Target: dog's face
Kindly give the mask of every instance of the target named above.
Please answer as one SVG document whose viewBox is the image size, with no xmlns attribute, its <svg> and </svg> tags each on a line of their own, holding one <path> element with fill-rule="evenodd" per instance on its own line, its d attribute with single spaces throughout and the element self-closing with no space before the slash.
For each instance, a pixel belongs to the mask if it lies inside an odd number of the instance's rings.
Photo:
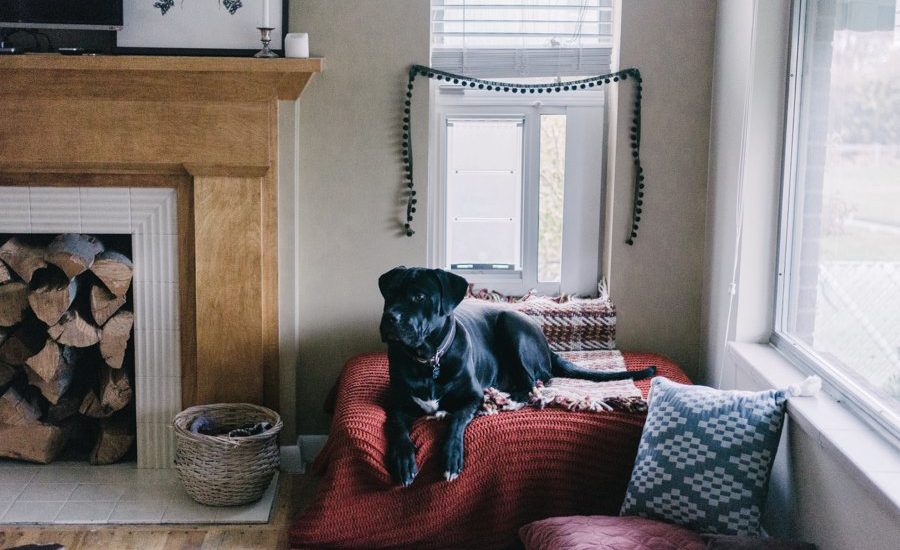
<svg viewBox="0 0 900 550">
<path fill-rule="evenodd" d="M 447 317 L 464 297 L 469 284 L 465 279 L 452 273 L 438 269 L 413 268 L 397 267 L 379 277 L 379 287 L 385 301 L 383 314 L 380 326 L 381 337 L 384 342 L 393 341 L 401 343 L 413 349 L 420 348 L 425 342 L 426 337 L 443 326 Z"/>
</svg>

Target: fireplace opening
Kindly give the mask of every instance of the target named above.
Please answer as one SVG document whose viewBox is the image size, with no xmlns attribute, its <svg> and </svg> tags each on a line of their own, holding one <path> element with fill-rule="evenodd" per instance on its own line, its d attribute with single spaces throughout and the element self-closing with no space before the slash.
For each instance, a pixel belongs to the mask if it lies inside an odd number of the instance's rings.
<svg viewBox="0 0 900 550">
<path fill-rule="evenodd" d="M 85 460 L 97 465 L 135 459 L 135 437 L 136 433 L 133 272 L 132 234 L 22 234 L 0 233 L 0 457 L 45 464 L 57 460 Z"/>
</svg>

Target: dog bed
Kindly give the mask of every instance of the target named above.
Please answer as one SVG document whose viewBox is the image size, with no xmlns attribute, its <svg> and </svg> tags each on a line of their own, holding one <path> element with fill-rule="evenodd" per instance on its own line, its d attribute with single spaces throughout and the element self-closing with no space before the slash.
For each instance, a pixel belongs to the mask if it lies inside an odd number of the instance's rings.
<svg viewBox="0 0 900 550">
<path fill-rule="evenodd" d="M 616 411 L 588 412 L 528 408 L 475 418 L 465 433 L 465 467 L 459 478 L 452 482 L 443 481 L 438 454 L 446 423 L 419 419 L 410 432 L 417 449 L 418 476 L 410 488 L 401 488 L 392 481 L 383 463 L 386 448 L 384 400 L 388 382 L 387 355 L 380 353 L 357 356 L 348 362 L 339 380 L 334 418 L 327 444 L 312 467 L 312 473 L 323 476 L 317 496 L 297 520 L 290 533 L 291 548 L 507 548 L 516 543 L 518 527 L 548 517 L 581 514 L 616 515 L 625 495 L 645 417 L 645 413 Z M 691 381 L 672 361 L 654 354 L 624 353 L 629 371 L 657 365 L 659 375 L 684 384 Z M 645 397 L 650 384 L 649 379 L 635 382 Z"/>
</svg>

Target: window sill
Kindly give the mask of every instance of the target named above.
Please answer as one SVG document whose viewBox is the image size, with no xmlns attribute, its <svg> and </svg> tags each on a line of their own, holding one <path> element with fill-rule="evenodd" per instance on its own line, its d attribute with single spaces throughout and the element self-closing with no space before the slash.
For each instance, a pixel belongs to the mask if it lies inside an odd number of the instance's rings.
<svg viewBox="0 0 900 550">
<path fill-rule="evenodd" d="M 788 413 L 792 421 L 815 441 L 827 454 L 831 456 L 869 493 L 894 514 L 900 515 L 900 453 L 894 445 L 870 427 L 833 397 L 823 391 L 813 397 L 792 399 L 788 401 Z M 757 383 L 765 387 L 782 388 L 802 380 L 806 375 L 773 347 L 767 344 L 729 343 L 728 353 L 739 372 L 749 375 Z"/>
</svg>

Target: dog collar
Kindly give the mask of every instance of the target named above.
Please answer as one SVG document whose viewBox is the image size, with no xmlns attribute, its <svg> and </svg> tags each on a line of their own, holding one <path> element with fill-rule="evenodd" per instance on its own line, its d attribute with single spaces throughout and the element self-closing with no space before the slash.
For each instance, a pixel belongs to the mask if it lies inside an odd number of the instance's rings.
<svg viewBox="0 0 900 550">
<path fill-rule="evenodd" d="M 432 357 L 428 358 L 424 358 L 416 354 L 411 354 L 416 361 L 422 364 L 426 364 L 432 366 L 432 379 L 438 379 L 440 372 L 440 361 L 442 357 L 448 350 L 452 344 L 456 334 L 456 328 L 457 322 L 455 317 L 451 317 L 452 323 L 447 335 L 444 338 Z"/>
</svg>

